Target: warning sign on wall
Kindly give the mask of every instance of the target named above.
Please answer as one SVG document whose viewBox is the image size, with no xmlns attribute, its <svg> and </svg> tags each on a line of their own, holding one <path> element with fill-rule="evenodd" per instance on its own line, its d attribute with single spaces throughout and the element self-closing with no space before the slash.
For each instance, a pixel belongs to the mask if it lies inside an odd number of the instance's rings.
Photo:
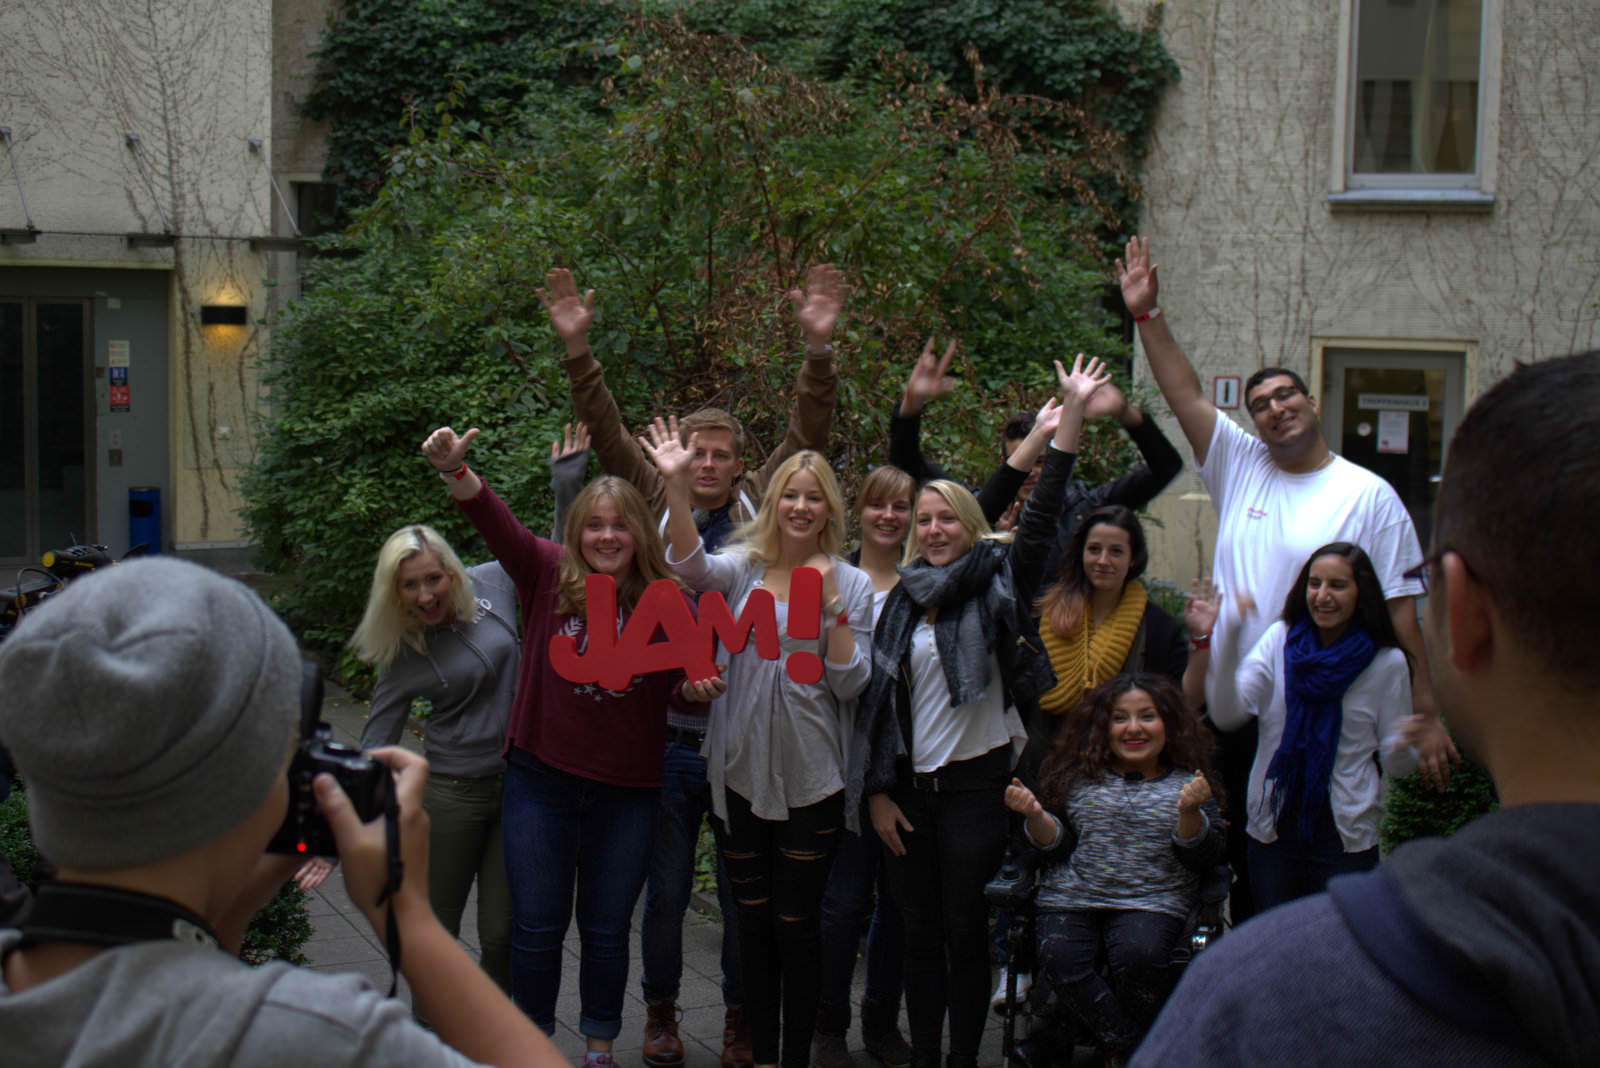
<svg viewBox="0 0 1600 1068">
<path fill-rule="evenodd" d="M 131 385 L 109 385 L 109 406 L 111 412 L 126 412 L 131 410 Z"/>
</svg>

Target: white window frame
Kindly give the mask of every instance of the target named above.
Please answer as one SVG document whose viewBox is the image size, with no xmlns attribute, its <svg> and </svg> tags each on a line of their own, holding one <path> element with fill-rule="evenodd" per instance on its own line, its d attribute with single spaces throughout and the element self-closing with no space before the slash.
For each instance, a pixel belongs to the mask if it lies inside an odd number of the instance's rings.
<svg viewBox="0 0 1600 1068">
<path fill-rule="evenodd" d="M 1482 0 L 1476 173 L 1463 175 L 1352 174 L 1356 22 L 1360 0 L 1340 0 L 1338 47 L 1334 101 L 1333 144 L 1328 202 L 1333 209 L 1492 211 L 1494 205 L 1497 171 L 1501 88 L 1503 0 Z"/>
</svg>

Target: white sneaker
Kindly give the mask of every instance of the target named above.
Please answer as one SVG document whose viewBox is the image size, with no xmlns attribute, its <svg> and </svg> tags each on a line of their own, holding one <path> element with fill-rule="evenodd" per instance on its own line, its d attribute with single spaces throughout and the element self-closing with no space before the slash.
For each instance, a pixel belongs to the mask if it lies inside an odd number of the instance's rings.
<svg viewBox="0 0 1600 1068">
<path fill-rule="evenodd" d="M 1005 1015 L 1007 996 L 1008 968 L 1002 966 L 999 971 L 997 985 L 991 997 L 991 1010 L 998 1015 Z M 1016 994 L 1019 1004 L 1026 1001 L 1032 983 L 1031 974 L 1024 972 L 1018 972 L 1016 978 Z"/>
</svg>

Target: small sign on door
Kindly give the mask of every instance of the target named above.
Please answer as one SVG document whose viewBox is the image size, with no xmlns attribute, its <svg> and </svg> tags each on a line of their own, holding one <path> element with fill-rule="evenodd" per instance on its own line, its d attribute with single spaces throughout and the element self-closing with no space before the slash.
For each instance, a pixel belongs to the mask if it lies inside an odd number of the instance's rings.
<svg viewBox="0 0 1600 1068">
<path fill-rule="evenodd" d="M 1241 381 L 1240 376 L 1224 375 L 1214 377 L 1214 393 L 1213 402 L 1216 408 L 1224 410 L 1230 410 L 1239 408 L 1240 387 Z"/>
<path fill-rule="evenodd" d="M 1381 408 L 1378 412 L 1378 429 L 1377 452 L 1382 453 L 1396 453 L 1403 454 L 1409 451 L 1409 435 L 1410 411 Z"/>
<path fill-rule="evenodd" d="M 131 410 L 131 385 L 109 385 L 109 406 L 111 412 L 127 412 Z"/>
</svg>

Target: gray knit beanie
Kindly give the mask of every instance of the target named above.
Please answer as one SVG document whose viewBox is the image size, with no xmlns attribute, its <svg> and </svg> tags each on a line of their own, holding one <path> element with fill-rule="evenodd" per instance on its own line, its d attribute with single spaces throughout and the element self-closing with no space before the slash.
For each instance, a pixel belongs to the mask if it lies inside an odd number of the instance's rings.
<svg viewBox="0 0 1600 1068">
<path fill-rule="evenodd" d="M 25 616 L 0 647 L 0 743 L 9 748 L 26 783 L 30 820 L 37 848 L 60 865 L 93 870 L 130 866 L 164 859 L 214 840 L 255 813 L 284 772 L 285 758 L 299 720 L 300 662 L 295 640 L 281 620 L 248 588 L 194 563 L 158 557 L 138 559 L 85 576 Z"/>
</svg>

